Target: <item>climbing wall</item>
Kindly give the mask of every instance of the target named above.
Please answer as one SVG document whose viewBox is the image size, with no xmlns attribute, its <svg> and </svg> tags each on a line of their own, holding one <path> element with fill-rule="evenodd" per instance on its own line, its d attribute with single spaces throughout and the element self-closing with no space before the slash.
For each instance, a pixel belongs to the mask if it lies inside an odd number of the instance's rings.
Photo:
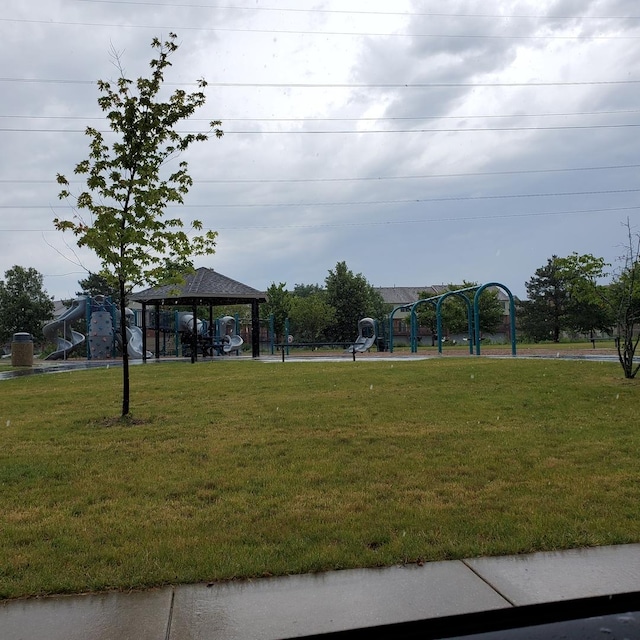
<svg viewBox="0 0 640 640">
<path fill-rule="evenodd" d="M 113 354 L 114 332 L 112 316 L 109 311 L 93 311 L 91 314 L 89 332 L 89 350 L 91 359 L 108 359 L 112 358 Z"/>
</svg>

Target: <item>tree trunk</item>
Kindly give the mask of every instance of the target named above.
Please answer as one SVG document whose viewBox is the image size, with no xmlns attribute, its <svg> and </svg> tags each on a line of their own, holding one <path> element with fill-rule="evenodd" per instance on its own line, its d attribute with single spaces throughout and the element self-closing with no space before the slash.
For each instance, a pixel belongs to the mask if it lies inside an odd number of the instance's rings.
<svg viewBox="0 0 640 640">
<path fill-rule="evenodd" d="M 126 319 L 126 293 L 124 281 L 120 281 L 120 325 L 122 348 L 122 364 L 123 376 L 122 399 L 122 417 L 129 415 L 129 364 Z"/>
</svg>

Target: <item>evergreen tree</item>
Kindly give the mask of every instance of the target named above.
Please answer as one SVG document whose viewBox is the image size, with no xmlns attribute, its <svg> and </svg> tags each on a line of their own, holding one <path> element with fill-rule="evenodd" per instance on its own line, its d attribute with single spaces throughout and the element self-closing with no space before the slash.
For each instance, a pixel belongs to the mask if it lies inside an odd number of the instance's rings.
<svg viewBox="0 0 640 640">
<path fill-rule="evenodd" d="M 530 339 L 536 342 L 548 340 L 559 343 L 561 332 L 568 327 L 568 311 L 569 297 L 566 281 L 558 257 L 554 255 L 548 261 L 546 265 L 537 269 L 534 275 L 525 285 L 527 291 L 528 299 L 520 302 L 518 317 L 521 331 Z"/>
<path fill-rule="evenodd" d="M 78 281 L 81 290 L 75 293 L 79 296 L 84 295 L 90 297 L 95 297 L 101 295 L 108 296 L 114 304 L 119 305 L 119 289 L 108 279 L 100 274 L 90 273 L 87 278 Z"/>
</svg>

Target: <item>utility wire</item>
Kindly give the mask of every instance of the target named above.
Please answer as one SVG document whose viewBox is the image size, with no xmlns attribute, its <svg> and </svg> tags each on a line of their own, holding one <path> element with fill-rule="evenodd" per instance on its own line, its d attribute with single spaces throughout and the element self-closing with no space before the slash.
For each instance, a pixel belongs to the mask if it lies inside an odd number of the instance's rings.
<svg viewBox="0 0 640 640">
<path fill-rule="evenodd" d="M 116 29 L 147 29 L 173 31 L 199 31 L 217 33 L 252 33 L 274 35 L 304 35 L 329 36 L 368 37 L 421 38 L 432 38 L 502 40 L 589 40 L 593 41 L 608 40 L 639 40 L 640 35 L 629 36 L 613 35 L 515 35 L 477 34 L 419 33 L 373 32 L 322 31 L 316 30 L 312 31 L 302 30 L 216 27 L 163 25 L 151 25 L 112 23 L 74 22 L 69 21 L 25 19 L 0 17 L 0 22 L 23 24 L 37 24 L 51 26 L 95 27 Z"/>
<path fill-rule="evenodd" d="M 438 17 L 508 19 L 538 19 L 561 20 L 639 20 L 640 16 L 575 16 L 508 14 L 443 13 L 437 12 L 400 12 L 386 11 L 325 9 L 319 8 L 282 8 L 258 6 L 232 6 L 169 2 L 165 3 L 155 2 L 142 2 L 130 0 L 76 0 L 81 3 L 128 5 L 156 7 L 179 8 L 190 8 L 220 10 L 235 10 L 257 12 L 303 13 L 318 14 L 360 15 L 383 16 L 416 17 Z"/>
<path fill-rule="evenodd" d="M 478 201 L 512 199 L 525 199 L 549 197 L 566 197 L 604 195 L 614 195 L 634 193 L 640 193 L 640 189 L 614 189 L 577 192 L 537 193 L 517 194 L 503 194 L 480 196 L 451 196 L 432 198 L 417 198 L 394 200 L 357 201 L 327 202 L 296 202 L 274 203 L 231 203 L 183 204 L 167 205 L 168 208 L 212 209 L 229 208 L 268 208 L 315 207 L 359 206 L 380 205 L 434 203 L 439 202 Z M 52 205 L 0 205 L 0 209 L 50 209 Z M 60 205 L 59 208 L 75 208 L 70 205 Z"/>
<path fill-rule="evenodd" d="M 457 222 L 481 221 L 499 219 L 517 219 L 531 217 L 538 217 L 578 215 L 627 211 L 638 211 L 640 206 L 605 209 L 589 209 L 549 212 L 532 212 L 517 214 L 493 214 L 477 216 L 464 216 L 456 217 L 446 216 L 432 217 L 424 219 L 395 220 L 377 221 L 347 222 L 283 225 L 265 225 L 225 227 L 216 227 L 217 231 L 237 231 L 267 229 L 279 229 L 349 227 L 382 226 L 392 225 L 425 224 Z M 214 230 L 209 227 L 204 227 L 203 230 Z"/>
<path fill-rule="evenodd" d="M 272 184 L 295 183 L 316 183 L 393 181 L 467 177 L 487 177 L 494 176 L 576 172 L 640 168 L 640 164 L 627 164 L 625 165 L 617 165 L 586 167 L 517 170 L 485 172 L 473 172 L 392 176 L 360 177 L 320 178 L 259 179 L 194 179 L 194 185 L 201 184 Z M 0 179 L 0 184 L 50 184 L 56 180 L 52 178 L 48 180 L 38 179 Z M 84 182 L 79 180 L 75 181 L 71 180 L 69 184 L 80 184 Z"/>
<path fill-rule="evenodd" d="M 225 136 L 230 135 L 315 135 L 382 134 L 448 133 L 499 132 L 540 131 L 575 130 L 590 130 L 636 128 L 640 127 L 640 123 L 624 123 L 626 124 L 596 125 L 575 125 L 500 127 L 434 128 L 387 129 L 315 130 L 236 130 L 224 129 Z M 86 129 L 21 128 L 0 127 L 0 132 L 5 133 L 13 132 L 24 133 L 69 133 L 82 134 L 86 133 Z M 201 130 L 182 130 L 175 132 L 184 135 L 189 134 L 208 133 Z M 112 130 L 97 130 L 102 134 L 113 134 Z"/>
<path fill-rule="evenodd" d="M 462 216 L 458 217 L 448 216 L 431 217 L 422 219 L 413 219 L 374 221 L 324 223 L 279 225 L 275 224 L 230 226 L 218 226 L 215 230 L 220 231 L 242 231 L 262 229 L 276 230 L 281 229 L 339 227 L 357 227 L 395 225 L 444 223 L 451 222 L 483 221 L 497 219 L 516 219 L 530 217 L 537 217 L 579 215 L 599 213 L 630 212 L 640 210 L 640 206 L 632 206 L 630 207 L 603 208 L 568 210 L 549 212 L 534 212 L 499 214 L 488 214 L 476 216 Z M 35 232 L 42 233 L 54 230 L 50 229 L 0 228 L 0 232 L 4 233 L 15 232 L 23 233 L 28 232 Z M 212 227 L 203 227 L 203 231 L 214 230 Z"/>
<path fill-rule="evenodd" d="M 480 114 L 472 115 L 426 115 L 410 117 L 395 117 L 391 116 L 369 117 L 314 117 L 292 118 L 264 117 L 248 117 L 224 118 L 224 123 L 229 122 L 369 122 L 439 120 L 495 119 L 528 118 L 616 115 L 636 113 L 640 113 L 640 109 L 624 109 L 620 110 L 585 111 L 573 112 L 543 113 Z M 0 119 L 67 120 L 91 121 L 95 120 L 104 121 L 106 116 L 83 116 L 8 114 L 4 115 L 0 114 Z M 208 122 L 220 118 L 212 117 L 207 118 L 199 117 L 190 117 L 189 121 L 204 121 Z"/>
<path fill-rule="evenodd" d="M 296 89 L 414 89 L 437 88 L 489 88 L 494 87 L 503 88 L 543 87 L 599 86 L 634 85 L 640 84 L 640 79 L 627 79 L 625 80 L 565 81 L 533 82 L 492 82 L 450 83 L 370 83 L 365 84 L 347 83 L 272 83 L 208 82 L 206 87 L 217 88 L 240 88 L 281 89 L 285 88 Z M 8 77 L 0 77 L 0 82 L 11 83 L 96 85 L 98 81 L 94 80 Z M 163 82 L 169 86 L 197 86 L 198 82 Z"/>
</svg>

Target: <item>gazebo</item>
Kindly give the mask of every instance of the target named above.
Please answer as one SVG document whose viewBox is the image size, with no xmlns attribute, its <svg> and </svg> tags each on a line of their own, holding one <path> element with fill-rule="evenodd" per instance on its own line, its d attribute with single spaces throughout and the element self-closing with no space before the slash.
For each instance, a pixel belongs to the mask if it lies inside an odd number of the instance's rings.
<svg viewBox="0 0 640 640">
<path fill-rule="evenodd" d="M 159 356 L 159 310 L 161 306 L 186 306 L 192 308 L 193 317 L 197 318 L 197 306 L 208 306 L 210 327 L 213 323 L 213 306 L 244 304 L 251 305 L 251 331 L 252 357 L 259 357 L 259 341 L 260 337 L 259 316 L 259 304 L 267 301 L 265 293 L 259 291 L 208 268 L 199 268 L 193 273 L 187 276 L 183 284 L 165 285 L 145 290 L 130 296 L 131 300 L 142 304 L 143 360 L 146 360 L 147 349 L 146 344 L 146 311 L 149 304 L 155 308 L 156 360 Z M 197 336 L 195 331 L 193 331 L 192 362 L 197 358 Z"/>
</svg>

